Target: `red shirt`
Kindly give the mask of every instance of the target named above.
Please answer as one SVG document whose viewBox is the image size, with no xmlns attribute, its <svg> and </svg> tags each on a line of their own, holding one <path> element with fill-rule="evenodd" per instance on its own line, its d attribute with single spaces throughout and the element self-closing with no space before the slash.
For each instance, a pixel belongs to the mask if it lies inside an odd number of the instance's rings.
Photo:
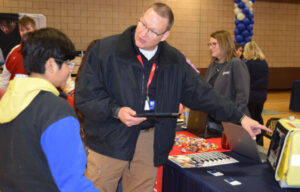
<svg viewBox="0 0 300 192">
<path fill-rule="evenodd" d="M 9 54 L 6 59 L 5 65 L 8 71 L 11 73 L 10 80 L 14 79 L 15 75 L 18 74 L 23 74 L 27 75 L 27 73 L 23 65 L 23 57 L 21 53 L 21 47 L 22 49 L 21 43 L 13 48 Z"/>
</svg>

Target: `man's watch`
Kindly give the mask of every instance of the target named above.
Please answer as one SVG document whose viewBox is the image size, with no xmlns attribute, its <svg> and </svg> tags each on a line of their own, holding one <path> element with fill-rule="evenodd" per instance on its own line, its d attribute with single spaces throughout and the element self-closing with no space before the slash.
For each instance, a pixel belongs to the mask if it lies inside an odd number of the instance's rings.
<svg viewBox="0 0 300 192">
<path fill-rule="evenodd" d="M 113 116 L 115 119 L 119 119 L 118 115 L 121 108 L 119 107 L 117 107 L 114 112 Z"/>
</svg>

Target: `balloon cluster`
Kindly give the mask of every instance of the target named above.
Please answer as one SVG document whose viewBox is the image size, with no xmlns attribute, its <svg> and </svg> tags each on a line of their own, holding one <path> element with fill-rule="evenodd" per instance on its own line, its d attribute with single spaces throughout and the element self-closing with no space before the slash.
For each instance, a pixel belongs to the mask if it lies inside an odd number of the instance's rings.
<svg viewBox="0 0 300 192">
<path fill-rule="evenodd" d="M 239 43 L 243 45 L 244 46 L 247 42 L 251 41 L 253 35 L 253 31 L 254 17 L 253 10 L 252 6 L 255 0 L 234 0 L 235 10 L 234 8 L 235 17 L 235 21 L 236 29 L 234 30 L 235 38 L 234 43 Z"/>
</svg>

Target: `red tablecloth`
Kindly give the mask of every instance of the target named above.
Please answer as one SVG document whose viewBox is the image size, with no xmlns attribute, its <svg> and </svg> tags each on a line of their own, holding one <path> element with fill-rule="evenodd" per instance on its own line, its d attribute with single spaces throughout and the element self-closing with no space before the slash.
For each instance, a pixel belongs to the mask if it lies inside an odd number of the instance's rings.
<svg viewBox="0 0 300 192">
<path fill-rule="evenodd" d="M 161 192 L 162 190 L 162 182 L 163 170 L 163 166 L 159 166 L 157 172 L 157 178 L 156 183 L 154 188 L 154 192 Z M 206 142 L 213 143 L 218 146 L 218 149 L 214 150 L 209 150 L 204 152 L 214 151 L 218 151 L 225 152 L 223 151 L 228 151 L 230 150 L 222 149 L 221 142 L 221 138 L 209 138 L 211 139 L 206 139 Z M 187 151 L 184 153 L 180 150 L 182 150 L 182 147 L 181 147 L 174 145 L 169 155 L 180 155 L 189 154 L 198 153 L 200 152 L 195 152 Z M 188 137 L 196 137 L 195 135 L 187 131 L 180 131 L 175 134 L 179 135 L 177 134 L 183 134 Z"/>
</svg>

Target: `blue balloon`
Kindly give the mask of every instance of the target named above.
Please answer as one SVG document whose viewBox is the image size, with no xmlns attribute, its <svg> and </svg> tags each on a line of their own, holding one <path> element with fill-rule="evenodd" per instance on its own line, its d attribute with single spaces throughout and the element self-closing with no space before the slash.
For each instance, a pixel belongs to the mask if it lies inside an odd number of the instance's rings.
<svg viewBox="0 0 300 192">
<path fill-rule="evenodd" d="M 240 31 L 236 28 L 234 31 L 235 36 L 236 35 L 239 35 L 240 33 Z"/>
<path fill-rule="evenodd" d="M 246 43 L 247 42 L 243 41 L 241 43 L 244 47 Z"/>
<path fill-rule="evenodd" d="M 252 37 L 250 36 L 246 37 L 245 40 L 246 42 L 250 42 L 252 39 Z"/>
<path fill-rule="evenodd" d="M 249 34 L 248 30 L 244 30 L 242 33 L 243 37 L 245 37 L 245 38 L 249 36 Z"/>
<path fill-rule="evenodd" d="M 239 20 L 236 19 L 235 21 L 235 25 L 238 25 L 239 24 Z"/>
<path fill-rule="evenodd" d="M 249 18 L 250 23 L 248 24 L 253 24 L 254 23 L 254 19 L 253 18 Z"/>
<path fill-rule="evenodd" d="M 254 0 L 250 0 L 254 3 L 256 1 Z"/>
<path fill-rule="evenodd" d="M 253 31 L 250 31 L 249 36 L 253 36 Z"/>
<path fill-rule="evenodd" d="M 239 2 L 238 5 L 239 8 L 242 9 L 245 7 L 245 6 L 244 2 Z"/>
<path fill-rule="evenodd" d="M 250 23 L 250 20 L 247 18 L 246 17 L 243 21 L 243 22 L 247 27 Z"/>
<path fill-rule="evenodd" d="M 249 24 L 247 27 L 248 32 L 249 31 L 252 31 L 253 29 L 253 24 Z"/>
<path fill-rule="evenodd" d="M 249 8 L 245 7 L 244 7 L 242 11 L 247 17 L 250 13 L 250 12 Z"/>
<path fill-rule="evenodd" d="M 238 43 L 237 40 L 234 40 L 234 44 Z"/>
<path fill-rule="evenodd" d="M 241 35 L 237 35 L 236 37 L 236 41 L 239 43 L 243 41 L 243 36 Z"/>
<path fill-rule="evenodd" d="M 240 24 L 244 24 L 243 21 L 242 19 L 242 21 L 238 20 L 238 24 L 235 26 L 238 26 Z"/>
<path fill-rule="evenodd" d="M 248 18 L 253 19 L 254 18 L 254 14 L 250 12 L 248 16 Z"/>
<path fill-rule="evenodd" d="M 237 27 L 239 30 L 240 31 L 242 31 L 246 28 L 244 24 L 243 23 L 239 23 Z"/>
<path fill-rule="evenodd" d="M 234 0 L 235 3 L 237 3 L 241 2 L 241 0 Z"/>
</svg>

